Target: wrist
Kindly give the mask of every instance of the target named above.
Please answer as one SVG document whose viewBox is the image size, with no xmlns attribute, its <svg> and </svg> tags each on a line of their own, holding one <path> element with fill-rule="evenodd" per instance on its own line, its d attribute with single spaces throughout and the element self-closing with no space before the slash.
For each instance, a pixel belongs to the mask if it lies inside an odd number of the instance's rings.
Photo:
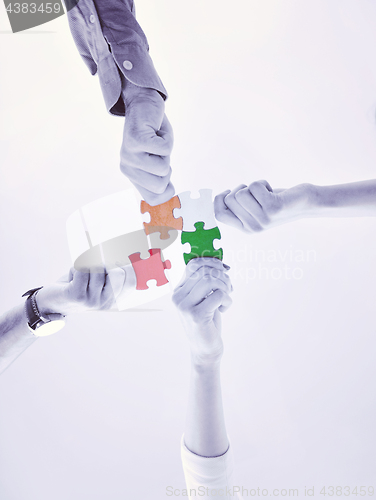
<svg viewBox="0 0 376 500">
<path fill-rule="evenodd" d="M 223 352 L 210 355 L 198 355 L 197 353 L 191 352 L 191 364 L 193 371 L 197 372 L 198 374 L 219 371 Z"/>
<path fill-rule="evenodd" d="M 314 210 L 314 216 L 319 217 L 327 217 L 334 216 L 338 215 L 338 209 L 346 206 L 345 195 L 331 186 L 313 186 Z"/>
<path fill-rule="evenodd" d="M 123 77 L 122 82 L 122 94 L 126 108 L 130 105 L 134 99 L 142 98 L 144 99 L 151 98 L 156 99 L 160 98 L 164 103 L 164 98 L 157 90 L 147 87 L 142 87 L 134 84 Z"/>
<path fill-rule="evenodd" d="M 48 316 L 52 314 L 57 314 L 65 316 L 66 314 L 61 308 L 57 303 L 56 296 L 54 300 L 53 295 L 49 286 L 46 286 L 39 290 L 35 297 L 35 300 L 39 311 L 42 316 Z"/>
<path fill-rule="evenodd" d="M 297 218 L 301 218 L 314 217 L 318 216 L 319 211 L 320 207 L 320 192 L 319 187 L 309 183 L 298 184 L 295 188 L 292 188 L 295 192 L 297 196 L 296 199 L 298 202 L 298 207 L 300 207 L 299 214 Z"/>
</svg>

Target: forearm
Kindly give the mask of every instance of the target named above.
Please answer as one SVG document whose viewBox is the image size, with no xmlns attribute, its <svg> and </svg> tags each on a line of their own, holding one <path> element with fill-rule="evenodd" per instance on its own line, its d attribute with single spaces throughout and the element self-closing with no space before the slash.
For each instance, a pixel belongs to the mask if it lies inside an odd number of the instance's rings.
<svg viewBox="0 0 376 500">
<path fill-rule="evenodd" d="M 346 184 L 329 186 L 316 186 L 310 185 L 310 192 L 311 201 L 310 208 L 307 212 L 307 216 L 314 217 L 355 217 L 376 216 L 376 180 L 368 180 L 364 181 Z"/>
<path fill-rule="evenodd" d="M 192 360 L 190 386 L 186 424 L 185 435 L 185 445 L 189 450 L 198 455 L 205 457 L 214 457 L 222 455 L 226 452 L 229 446 L 225 424 L 222 399 L 220 377 L 220 362 L 205 366 L 198 365 Z"/>
<path fill-rule="evenodd" d="M 28 329 L 24 303 L 3 314 L 0 318 L 0 374 L 24 351 L 37 339 Z"/>
<path fill-rule="evenodd" d="M 98 73 L 107 110 L 114 115 L 125 116 L 125 109 L 122 95 L 122 87 L 121 76 L 125 76 L 125 81 L 131 82 L 137 86 L 156 90 L 166 99 L 167 93 L 155 69 L 148 51 L 148 43 L 145 35 L 134 15 L 134 2 L 130 0 L 80 0 L 79 4 L 67 11 L 68 19 L 73 38 L 80 54 L 92 75 Z"/>
</svg>

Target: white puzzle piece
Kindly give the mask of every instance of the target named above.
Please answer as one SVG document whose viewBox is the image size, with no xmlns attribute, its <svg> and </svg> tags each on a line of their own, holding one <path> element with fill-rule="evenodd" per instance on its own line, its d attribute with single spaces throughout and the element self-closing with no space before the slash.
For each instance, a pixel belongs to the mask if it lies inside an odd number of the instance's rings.
<svg viewBox="0 0 376 500">
<path fill-rule="evenodd" d="M 217 225 L 214 212 L 214 205 L 212 199 L 212 189 L 199 189 L 200 197 L 198 198 L 191 198 L 191 191 L 184 192 L 178 195 L 181 205 L 180 209 L 176 208 L 173 212 L 175 218 L 179 217 L 183 217 L 183 231 L 193 232 L 196 230 L 194 224 L 199 221 L 204 222 L 204 229 L 211 229 L 218 226 Z"/>
</svg>

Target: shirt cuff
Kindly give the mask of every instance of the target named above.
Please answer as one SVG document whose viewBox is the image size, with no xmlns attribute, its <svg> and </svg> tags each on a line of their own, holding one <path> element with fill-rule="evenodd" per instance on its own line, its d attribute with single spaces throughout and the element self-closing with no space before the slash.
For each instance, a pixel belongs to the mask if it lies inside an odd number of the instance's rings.
<svg viewBox="0 0 376 500">
<path fill-rule="evenodd" d="M 98 74 L 100 81 L 102 91 L 108 112 L 117 116 L 125 116 L 125 107 L 122 95 L 122 84 L 119 71 L 123 74 L 126 80 L 137 86 L 157 90 L 165 100 L 168 95 L 166 90 L 154 67 L 152 60 L 148 52 L 140 46 L 132 43 L 125 45 L 116 45 L 116 49 L 112 48 L 112 53 L 109 52 L 107 56 L 98 62 Z"/>
<path fill-rule="evenodd" d="M 166 90 L 161 80 L 158 75 L 148 51 L 140 45 L 131 42 L 130 44 L 112 45 L 113 57 L 119 69 L 127 80 L 137 86 L 157 90 L 165 100 L 168 95 Z"/>
<path fill-rule="evenodd" d="M 197 488 L 201 487 L 201 493 L 207 492 L 209 495 L 202 498 L 211 498 L 210 494 L 227 500 L 238 498 L 233 491 L 233 480 L 234 462 L 231 444 L 225 454 L 217 457 L 203 457 L 195 454 L 188 449 L 185 444 L 183 434 L 181 442 L 181 455 L 186 482 L 188 491 L 196 489 L 197 494 L 200 490 Z M 206 488 L 210 489 L 207 491 Z"/>
<path fill-rule="evenodd" d="M 100 84 L 107 111 L 112 114 L 118 116 L 125 116 L 125 107 L 121 93 L 122 91 L 122 83 L 118 69 L 111 54 L 109 52 L 108 55 L 99 62 L 97 68 Z"/>
</svg>

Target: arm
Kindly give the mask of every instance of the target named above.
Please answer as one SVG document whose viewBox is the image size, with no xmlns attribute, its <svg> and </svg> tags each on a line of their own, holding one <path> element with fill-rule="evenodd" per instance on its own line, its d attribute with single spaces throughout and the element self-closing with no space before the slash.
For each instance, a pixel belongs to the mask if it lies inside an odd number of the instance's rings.
<svg viewBox="0 0 376 500">
<path fill-rule="evenodd" d="M 137 188 L 144 199 L 152 206 L 169 200 L 174 194 L 174 188 L 170 180 L 171 175 L 170 156 L 173 145 L 173 136 L 172 129 L 164 112 L 167 93 L 154 67 L 148 51 L 149 47 L 145 35 L 134 17 L 134 3 L 130 0 L 80 0 L 77 5 L 68 10 L 68 18 L 72 34 L 79 52 L 92 74 L 98 73 L 101 86 L 107 109 L 112 114 L 125 117 L 123 140 L 121 152 L 121 170 Z"/>
<path fill-rule="evenodd" d="M 27 321 L 24 303 L 12 309 L 4 314 L 0 317 L 0 374 L 24 351 L 38 339 L 30 332 L 27 326 Z"/>
<path fill-rule="evenodd" d="M 311 201 L 312 206 L 311 213 L 311 217 L 355 217 L 376 216 L 376 180 L 368 180 L 353 183 L 329 186 L 313 186 L 312 190 Z"/>
<path fill-rule="evenodd" d="M 79 272 L 71 269 L 69 276 L 41 289 L 36 296 L 37 307 L 42 316 L 46 316 L 52 319 L 59 319 L 74 312 L 81 312 L 91 310 L 103 310 L 111 308 L 119 294 L 135 287 L 135 277 L 130 265 L 125 268 L 112 269 L 109 273 L 101 272 Z M 19 356 L 38 339 L 28 328 L 25 307 L 24 303 L 0 316 L 0 374 Z"/>
<path fill-rule="evenodd" d="M 83 60 L 93 75 L 98 74 L 107 110 L 112 114 L 118 116 L 125 116 L 125 108 L 122 93 L 122 84 L 121 77 L 124 76 L 124 91 L 127 83 L 133 84 L 139 87 L 152 89 L 159 93 L 163 99 L 167 99 L 167 93 L 155 69 L 149 54 L 149 46 L 145 35 L 135 17 L 134 1 L 130 0 L 65 0 L 69 25 L 76 46 Z"/>
<path fill-rule="evenodd" d="M 215 457 L 223 455 L 228 450 L 229 446 L 225 423 L 221 390 L 220 373 L 220 364 L 203 366 L 192 363 L 190 381 L 190 387 L 188 401 L 188 407 L 184 437 L 186 447 L 195 454 L 205 457 Z"/>
<path fill-rule="evenodd" d="M 191 357 L 191 374 L 185 437 L 185 445 L 195 454 L 207 457 L 212 457 L 224 454 L 228 448 L 228 441 L 225 426 L 220 383 L 220 364 L 223 353 L 223 342 L 221 336 L 221 312 L 225 311 L 231 304 L 231 300 L 229 296 L 232 287 L 224 265 L 220 260 L 212 258 L 197 258 L 188 263 L 184 280 L 174 291 L 173 300 L 180 312 L 189 342 Z"/>
<path fill-rule="evenodd" d="M 254 182 L 248 186 L 240 185 L 232 191 L 228 190 L 218 195 L 215 199 L 215 210 L 217 219 L 227 224 L 234 226 L 248 233 L 258 232 L 272 227 L 303 218 L 318 217 L 355 217 L 376 216 L 376 179 L 352 183 L 329 186 L 318 186 L 311 184 L 302 184 L 289 189 L 273 190 L 267 181 Z"/>
<path fill-rule="evenodd" d="M 170 164 L 170 157 L 173 145 L 173 130 L 164 112 L 164 102 L 160 94 L 154 90 L 147 88 L 141 88 L 128 82 L 123 78 L 123 96 L 126 107 L 122 146 L 120 155 L 121 159 L 120 164 L 121 170 L 135 186 L 145 201 L 152 206 L 166 202 L 173 197 L 175 192 L 174 187 L 170 180 L 172 172 Z"/>
<path fill-rule="evenodd" d="M 186 276 L 174 292 L 173 299 L 181 315 L 189 343 L 191 356 L 191 371 L 190 384 L 185 431 L 182 443 L 182 459 L 188 491 L 197 490 L 202 497 L 207 488 L 217 490 L 217 495 L 227 499 L 234 497 L 226 493 L 229 489 L 233 492 L 232 476 L 233 460 L 225 425 L 220 378 L 220 364 L 223 353 L 223 344 L 221 336 L 221 315 L 231 304 L 230 293 L 233 289 L 225 270 L 229 268 L 217 259 L 207 258 L 198 258 L 189 262 L 186 269 Z"/>
</svg>

